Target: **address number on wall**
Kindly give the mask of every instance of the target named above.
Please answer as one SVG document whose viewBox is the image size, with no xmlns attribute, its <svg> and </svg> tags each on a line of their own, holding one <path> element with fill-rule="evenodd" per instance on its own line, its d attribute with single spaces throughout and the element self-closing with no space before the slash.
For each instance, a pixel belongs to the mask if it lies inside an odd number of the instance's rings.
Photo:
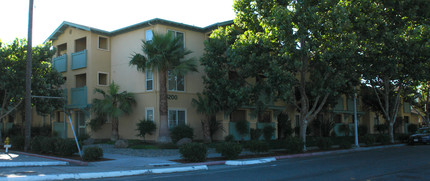
<svg viewBox="0 0 430 181">
<path fill-rule="evenodd" d="M 177 100 L 178 98 L 178 96 L 176 95 L 167 95 L 168 100 Z"/>
</svg>

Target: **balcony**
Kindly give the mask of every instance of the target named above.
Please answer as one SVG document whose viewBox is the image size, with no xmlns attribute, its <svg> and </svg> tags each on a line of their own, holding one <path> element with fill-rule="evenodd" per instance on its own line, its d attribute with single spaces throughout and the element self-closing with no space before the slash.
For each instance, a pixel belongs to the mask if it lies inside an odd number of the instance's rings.
<svg viewBox="0 0 430 181">
<path fill-rule="evenodd" d="M 76 88 L 71 88 L 71 104 L 67 107 L 72 108 L 83 108 L 87 106 L 87 88 L 85 85 L 84 87 Z"/>
<path fill-rule="evenodd" d="M 57 70 L 57 71 L 61 73 L 62 72 L 66 72 L 67 70 L 67 54 L 64 54 L 64 55 L 53 58 L 53 68 Z"/>
<path fill-rule="evenodd" d="M 87 66 L 87 51 L 85 48 L 85 50 L 78 52 L 72 53 L 71 56 L 72 61 L 71 64 L 71 69 L 73 70 L 77 69 L 84 68 Z"/>
</svg>

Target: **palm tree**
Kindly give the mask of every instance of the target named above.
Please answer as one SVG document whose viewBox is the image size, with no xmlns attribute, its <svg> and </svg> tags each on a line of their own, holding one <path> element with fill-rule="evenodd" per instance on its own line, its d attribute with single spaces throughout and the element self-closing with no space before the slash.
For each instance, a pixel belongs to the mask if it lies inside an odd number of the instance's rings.
<svg viewBox="0 0 430 181">
<path fill-rule="evenodd" d="M 183 75 L 190 71 L 197 71 L 195 60 L 191 58 L 184 58 L 192 52 L 183 48 L 183 43 L 181 37 L 173 37 L 172 33 L 160 34 L 154 34 L 151 42 L 142 40 L 142 50 L 143 54 L 135 53 L 132 57 L 130 64 L 137 66 L 137 70 L 144 72 L 147 69 L 157 70 L 158 74 L 160 88 L 160 92 L 159 96 L 160 102 L 159 106 L 160 118 L 159 134 L 158 141 L 161 142 L 170 142 L 170 139 L 168 125 L 168 113 L 167 90 L 167 75 L 169 70 L 175 75 Z"/>
<path fill-rule="evenodd" d="M 112 124 L 112 128 L 111 139 L 112 141 L 118 140 L 119 136 L 118 131 L 118 118 L 124 114 L 128 114 L 132 112 L 132 106 L 137 103 L 135 99 L 134 94 L 126 91 L 119 93 L 119 86 L 113 82 L 109 85 L 107 93 L 101 89 L 96 88 L 93 92 L 102 94 L 103 99 L 94 98 L 92 102 L 92 111 L 99 116 L 106 117 L 109 122 L 110 120 Z"/>
</svg>

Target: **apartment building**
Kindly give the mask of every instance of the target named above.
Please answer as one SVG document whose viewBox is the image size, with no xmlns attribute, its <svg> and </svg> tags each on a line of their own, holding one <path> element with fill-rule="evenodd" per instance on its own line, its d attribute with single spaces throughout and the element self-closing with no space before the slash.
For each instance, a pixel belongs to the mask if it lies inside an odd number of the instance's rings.
<svg viewBox="0 0 430 181">
<path fill-rule="evenodd" d="M 198 59 L 204 54 L 204 42 L 213 30 L 221 26 L 231 25 L 232 21 L 217 23 L 203 28 L 161 19 L 152 19 L 110 32 L 69 22 L 63 22 L 48 38 L 58 50 L 53 60 L 53 67 L 62 74 L 66 82 L 62 87 L 67 103 L 65 108 L 70 114 L 65 114 L 65 110 L 58 110 L 49 117 L 53 129 L 62 137 L 73 137 L 72 126 L 77 135 L 87 134 L 96 139 L 106 139 L 111 137 L 111 123 L 105 123 L 99 131 L 93 131 L 86 125 L 94 116 L 90 110 L 93 98 L 102 98 L 93 92 L 95 88 L 106 89 L 109 84 L 114 82 L 120 86 L 121 90 L 134 93 L 137 103 L 132 113 L 119 118 L 119 137 L 125 139 L 137 139 L 136 123 L 143 119 L 154 120 L 158 128 L 159 122 L 159 94 L 158 73 L 154 70 L 139 71 L 128 63 L 135 52 L 141 52 L 142 41 L 151 41 L 154 33 L 172 33 L 183 40 L 183 46 L 193 52 L 190 56 Z M 186 124 L 194 128 L 194 138 L 199 140 L 203 139 L 201 120 L 205 120 L 205 115 L 200 115 L 192 104 L 192 99 L 197 97 L 197 93 L 202 92 L 204 87 L 202 79 L 204 72 L 202 66 L 198 66 L 198 72 L 192 72 L 182 76 L 168 75 L 168 123 L 170 128 L 180 124 Z M 244 106 L 229 114 L 220 111 L 215 117 L 223 123 L 224 131 L 217 132 L 216 139 L 222 139 L 227 135 L 231 134 L 237 139 L 241 139 L 235 128 L 236 121 L 248 120 L 250 128 L 263 128 L 269 125 L 277 129 L 278 125 L 277 119 L 281 112 L 287 113 L 292 123 L 292 127 L 298 126 L 299 115 L 293 106 L 277 102 L 270 104 L 262 115 L 256 116 L 252 113 L 254 106 Z M 353 99 L 342 96 L 333 110 L 321 114 L 317 119 L 327 119 L 331 116 L 336 123 L 333 130 L 335 135 L 340 135 L 339 124 L 348 124 L 353 125 Z M 373 125 L 382 123 L 382 116 L 364 109 L 362 104 L 358 101 L 359 124 L 367 125 L 370 133 L 375 133 Z M 418 115 L 411 110 L 409 105 L 404 104 L 398 116 L 407 120 L 401 129 L 407 131 L 407 124 L 412 123 L 418 124 Z M 33 116 L 34 125 L 41 125 L 42 121 L 46 119 L 39 116 Z M 158 130 L 153 135 L 145 137 L 148 140 L 158 140 Z M 72 123 L 71 127 L 69 123 L 69 115 Z M 277 139 L 277 134 L 274 134 L 273 139 Z M 245 139 L 249 139 L 248 135 Z"/>
</svg>

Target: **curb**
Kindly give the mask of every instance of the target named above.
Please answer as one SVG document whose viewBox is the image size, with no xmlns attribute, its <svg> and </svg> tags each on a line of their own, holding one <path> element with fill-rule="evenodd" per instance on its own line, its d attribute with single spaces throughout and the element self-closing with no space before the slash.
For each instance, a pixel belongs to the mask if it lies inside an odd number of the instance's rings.
<svg viewBox="0 0 430 181">
<path fill-rule="evenodd" d="M 60 161 L 46 161 L 44 162 L 0 162 L 0 167 L 23 167 L 40 166 L 66 166 L 70 164 L 68 162 Z"/>
<path fill-rule="evenodd" d="M 63 158 L 50 156 L 41 155 L 30 153 L 15 151 L 14 152 L 14 153 L 30 156 L 38 157 L 43 158 L 57 160 L 67 162 L 74 165 L 85 166 L 89 165 L 88 164 L 87 162 L 76 160 Z"/>
<path fill-rule="evenodd" d="M 104 172 L 82 173 L 68 174 L 64 174 L 42 175 L 20 176 L 13 175 L 15 176 L 2 177 L 4 178 L 0 177 L 0 181 L 3 180 L 11 180 L 16 181 L 25 180 L 53 180 L 76 179 L 93 179 L 100 178 L 117 177 L 130 176 L 146 174 L 161 174 L 166 173 L 185 172 L 189 171 L 208 170 L 208 168 L 205 164 L 200 166 L 190 166 L 184 167 L 164 168 L 150 169 L 138 170 L 120 171 Z"/>
<path fill-rule="evenodd" d="M 250 165 L 266 163 L 278 160 L 274 157 L 269 157 L 271 158 L 266 158 L 255 160 L 248 160 L 240 161 L 230 160 L 225 162 L 225 165 L 240 166 L 246 165 Z"/>
</svg>

